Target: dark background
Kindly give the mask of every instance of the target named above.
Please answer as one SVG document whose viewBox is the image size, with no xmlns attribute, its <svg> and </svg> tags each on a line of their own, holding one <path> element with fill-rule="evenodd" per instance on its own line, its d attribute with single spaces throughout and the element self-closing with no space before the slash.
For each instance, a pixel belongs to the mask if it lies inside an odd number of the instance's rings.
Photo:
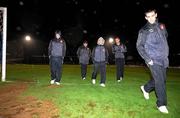
<svg viewBox="0 0 180 118">
<path fill-rule="evenodd" d="M 178 0 L 50 0 L 52 1 L 46 0 L 0 0 L 0 6 L 8 7 L 7 8 L 8 13 L 7 18 L 8 23 L 7 30 L 8 49 L 10 57 L 19 57 L 21 52 L 26 63 L 36 63 L 34 62 L 48 63 L 47 52 L 48 44 L 50 40 L 54 36 L 54 32 L 56 29 L 60 29 L 64 38 L 65 38 L 67 45 L 67 52 L 65 60 L 66 63 L 78 63 L 76 52 L 77 48 L 81 45 L 83 40 L 87 40 L 89 43 L 89 47 L 92 49 L 96 44 L 97 39 L 102 36 L 106 39 L 112 37 L 119 36 L 122 42 L 127 46 L 128 50 L 126 57 L 126 62 L 131 64 L 139 64 L 143 63 L 136 50 L 136 43 L 138 31 L 146 22 L 144 18 L 144 10 L 149 8 L 153 8 L 157 9 L 158 16 L 159 22 L 165 23 L 169 36 L 168 41 L 170 49 L 170 63 L 172 66 L 176 66 L 180 65 L 179 61 L 180 49 L 179 42 L 180 24 Z M 32 42 L 28 44 L 23 41 L 26 34 L 31 36 L 33 40 Z M 107 43 L 106 46 L 108 47 L 110 54 L 110 63 L 113 63 L 113 56 L 111 53 L 111 45 Z M 18 53 L 15 51 L 20 50 Z"/>
</svg>

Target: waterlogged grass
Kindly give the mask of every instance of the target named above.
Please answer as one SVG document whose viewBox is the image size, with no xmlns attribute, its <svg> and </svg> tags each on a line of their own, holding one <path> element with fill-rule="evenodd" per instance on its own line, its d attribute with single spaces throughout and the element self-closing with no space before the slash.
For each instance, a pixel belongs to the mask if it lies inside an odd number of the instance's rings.
<svg viewBox="0 0 180 118">
<path fill-rule="evenodd" d="M 80 65 L 64 65 L 63 68 L 62 84 L 59 86 L 49 86 L 50 79 L 49 66 L 47 65 L 8 65 L 7 70 L 7 81 L 20 81 L 29 83 L 30 85 L 28 89 L 24 94 L 26 96 L 34 96 L 40 99 L 52 101 L 59 109 L 59 113 L 61 118 L 179 118 L 180 110 L 180 93 L 179 95 L 180 87 L 180 69 L 169 69 L 168 72 L 167 86 L 168 104 L 169 114 L 163 114 L 158 111 L 155 105 L 156 99 L 154 92 L 150 93 L 150 100 L 146 100 L 144 99 L 140 90 L 140 85 L 144 84 L 148 81 L 149 77 L 149 72 L 147 68 L 143 67 L 125 67 L 125 75 L 124 79 L 121 83 L 117 83 L 115 79 L 116 77 L 115 70 L 115 66 L 109 65 L 107 67 L 107 73 L 106 88 L 99 87 L 100 76 L 98 74 L 96 85 L 91 85 L 91 80 L 92 66 L 89 64 L 88 69 L 87 80 L 81 80 L 80 73 Z"/>
</svg>

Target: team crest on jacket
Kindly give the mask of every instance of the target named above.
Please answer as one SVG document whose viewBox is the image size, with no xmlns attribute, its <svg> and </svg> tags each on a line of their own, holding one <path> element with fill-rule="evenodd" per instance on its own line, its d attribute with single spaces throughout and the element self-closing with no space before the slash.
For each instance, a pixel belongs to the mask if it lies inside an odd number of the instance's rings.
<svg viewBox="0 0 180 118">
<path fill-rule="evenodd" d="M 160 28 L 162 31 L 165 27 L 164 24 L 160 24 Z"/>
<path fill-rule="evenodd" d="M 153 29 L 149 29 L 149 32 L 153 32 L 154 30 Z"/>
<path fill-rule="evenodd" d="M 60 43 L 63 43 L 63 40 L 61 40 Z"/>
</svg>

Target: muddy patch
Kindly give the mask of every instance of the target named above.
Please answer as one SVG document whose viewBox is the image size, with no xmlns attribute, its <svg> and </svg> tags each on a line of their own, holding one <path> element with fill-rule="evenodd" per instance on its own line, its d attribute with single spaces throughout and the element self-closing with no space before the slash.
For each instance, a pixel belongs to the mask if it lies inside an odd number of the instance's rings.
<svg viewBox="0 0 180 118">
<path fill-rule="evenodd" d="M 16 83 L 12 83 L 5 85 L 0 86 L 0 118 L 59 118 L 59 111 L 51 101 L 47 101 L 39 100 L 36 98 L 32 96 L 24 97 L 20 97 L 20 94 L 24 92 L 27 89 L 28 85 L 29 84 L 25 83 L 18 82 Z"/>
</svg>

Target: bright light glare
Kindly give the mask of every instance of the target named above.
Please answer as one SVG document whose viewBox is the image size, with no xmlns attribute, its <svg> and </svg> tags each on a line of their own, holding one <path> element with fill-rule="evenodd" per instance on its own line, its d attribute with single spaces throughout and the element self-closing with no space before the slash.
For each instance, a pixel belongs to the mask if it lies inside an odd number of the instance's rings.
<svg viewBox="0 0 180 118">
<path fill-rule="evenodd" d="M 109 38 L 109 43 L 111 43 L 111 45 L 114 41 L 114 39 L 113 38 Z"/>
<path fill-rule="evenodd" d="M 28 34 L 26 37 L 25 35 L 25 40 L 28 41 L 32 40 L 31 39 L 31 38 Z"/>
</svg>

